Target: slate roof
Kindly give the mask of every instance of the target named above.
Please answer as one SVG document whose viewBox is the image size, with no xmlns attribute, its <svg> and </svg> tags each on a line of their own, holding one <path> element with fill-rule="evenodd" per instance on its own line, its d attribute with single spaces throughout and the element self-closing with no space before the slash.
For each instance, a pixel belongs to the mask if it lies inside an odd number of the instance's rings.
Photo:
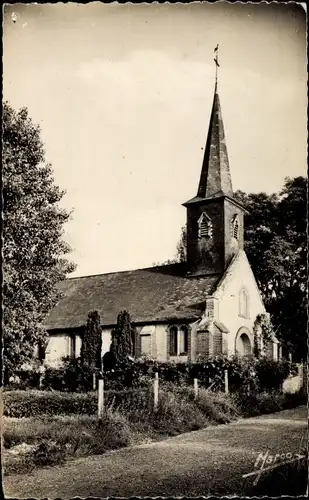
<svg viewBox="0 0 309 500">
<path fill-rule="evenodd" d="M 95 309 L 99 311 L 103 325 L 114 325 L 121 310 L 125 309 L 130 313 L 132 321 L 136 323 L 146 323 L 164 321 L 198 319 L 205 308 L 205 297 L 214 291 L 221 277 L 219 274 L 201 277 L 187 277 L 183 263 L 135 270 L 67 279 L 58 286 L 63 293 L 63 297 L 51 312 L 45 323 L 46 328 L 50 330 L 74 328 L 82 326 L 86 321 L 88 312 Z"/>
</svg>

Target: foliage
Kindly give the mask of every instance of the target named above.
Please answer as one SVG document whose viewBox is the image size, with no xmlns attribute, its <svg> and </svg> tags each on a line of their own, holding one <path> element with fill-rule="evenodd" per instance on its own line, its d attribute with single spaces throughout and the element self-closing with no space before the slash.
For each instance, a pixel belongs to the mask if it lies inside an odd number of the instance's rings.
<svg viewBox="0 0 309 500">
<path fill-rule="evenodd" d="M 242 202 L 249 212 L 245 217 L 245 249 L 263 297 L 266 307 L 272 318 L 277 337 L 286 347 L 292 351 L 295 360 L 305 359 L 307 351 L 307 338 L 306 331 L 307 315 L 306 311 L 307 303 L 307 263 L 306 259 L 307 249 L 306 220 L 307 178 L 297 177 L 293 179 L 287 178 L 279 195 L 273 194 L 269 196 L 265 193 L 249 194 L 239 191 L 235 193 L 235 197 Z"/>
<path fill-rule="evenodd" d="M 93 366 L 83 363 L 81 358 L 64 357 L 61 365 L 57 367 L 46 367 L 44 377 L 42 382 L 44 387 L 59 391 L 69 391 L 73 392 L 78 391 L 90 391 L 93 387 Z"/>
<path fill-rule="evenodd" d="M 68 415 L 73 414 L 86 414 L 91 415 L 97 412 L 97 401 L 96 394 L 92 393 L 81 394 L 38 391 L 18 391 L 7 391 L 3 393 L 4 407 L 4 415 L 17 418 L 28 417 L 35 417 L 43 414 L 52 416 L 64 414 Z"/>
<path fill-rule="evenodd" d="M 127 360 L 129 356 L 133 356 L 135 348 L 135 342 L 136 332 L 134 328 L 131 323 L 130 315 L 126 310 L 119 312 L 117 319 L 117 323 L 116 327 L 112 331 L 112 338 L 111 343 L 110 350 L 115 356 L 118 363 L 121 363 Z"/>
<path fill-rule="evenodd" d="M 88 368 L 94 372 L 97 370 L 101 371 L 102 367 L 102 361 L 101 357 L 102 347 L 102 331 L 100 317 L 98 311 L 90 311 L 88 314 L 87 323 L 84 329 L 82 338 L 81 357 L 81 361 L 86 370 Z"/>
<path fill-rule="evenodd" d="M 63 240 L 63 226 L 69 218 L 70 214 L 58 205 L 64 194 L 54 183 L 51 166 L 45 163 L 43 144 L 40 140 L 40 128 L 33 124 L 25 107 L 16 113 L 6 101 L 3 106 L 3 127 L 2 158 L 3 180 L 3 339 L 4 343 L 3 356 L 6 380 L 27 361 L 31 360 L 35 346 L 40 343 L 44 345 L 47 335 L 42 325 L 46 316 L 60 298 L 60 293 L 56 285 L 66 277 L 75 267 L 63 257 L 71 250 Z"/>
<path fill-rule="evenodd" d="M 176 262 L 186 262 L 187 256 L 187 229 L 185 224 L 181 229 L 181 235 L 179 240 L 177 244 L 176 258 Z"/>
<path fill-rule="evenodd" d="M 34 451 L 32 459 L 35 466 L 47 466 L 59 464 L 63 463 L 65 460 L 65 449 L 60 445 L 56 442 L 51 440 L 44 440 L 39 443 L 38 447 Z"/>
<path fill-rule="evenodd" d="M 258 314 L 254 322 L 253 328 L 254 340 L 254 353 L 255 357 L 259 357 L 261 354 L 265 355 L 267 346 L 272 342 L 275 336 L 274 333 L 274 329 L 269 315 L 265 314 Z"/>
<path fill-rule="evenodd" d="M 302 393 L 298 392 L 292 394 L 286 393 L 288 394 L 279 393 L 275 391 L 271 392 L 267 392 L 248 394 L 240 393 L 236 395 L 236 401 L 240 412 L 243 417 L 250 417 L 263 414 L 267 414 L 295 407 L 306 404 L 306 399 Z"/>
<path fill-rule="evenodd" d="M 62 463 L 64 459 L 70 457 L 104 453 L 106 450 L 115 449 L 129 445 L 131 441 L 131 429 L 125 416 L 116 411 L 108 409 L 105 413 L 103 426 L 98 427 L 96 416 L 58 416 L 48 417 L 44 416 L 25 419 L 10 419 L 4 418 L 3 439 L 4 447 L 8 450 L 23 444 L 30 449 L 18 462 L 15 455 L 7 453 L 4 462 L 5 474 L 30 471 L 35 465 L 37 467 Z"/>
</svg>

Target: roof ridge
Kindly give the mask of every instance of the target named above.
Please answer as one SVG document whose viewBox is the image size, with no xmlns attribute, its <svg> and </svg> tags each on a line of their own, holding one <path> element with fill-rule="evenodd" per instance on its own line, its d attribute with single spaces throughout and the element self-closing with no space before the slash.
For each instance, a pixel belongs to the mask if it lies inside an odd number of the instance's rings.
<svg viewBox="0 0 309 500">
<path fill-rule="evenodd" d="M 64 280 L 70 280 L 93 277 L 110 275 L 112 274 L 116 274 L 132 272 L 147 270 L 154 269 L 165 268 L 169 267 L 184 264 L 180 262 L 176 262 L 174 263 L 166 264 L 141 268 L 138 268 L 126 270 L 116 271 L 104 273 L 99 273 L 79 276 L 69 277 Z"/>
</svg>

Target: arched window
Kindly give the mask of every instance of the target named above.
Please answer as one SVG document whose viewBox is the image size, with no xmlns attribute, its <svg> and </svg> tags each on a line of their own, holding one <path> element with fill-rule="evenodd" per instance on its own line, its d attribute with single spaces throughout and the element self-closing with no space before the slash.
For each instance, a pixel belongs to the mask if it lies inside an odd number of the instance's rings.
<svg viewBox="0 0 309 500">
<path fill-rule="evenodd" d="M 211 220 L 208 215 L 204 212 L 200 217 L 198 221 L 198 234 L 199 238 L 211 238 L 213 233 L 213 226 Z"/>
<path fill-rule="evenodd" d="M 239 293 L 239 316 L 246 318 L 250 317 L 249 316 L 249 312 L 248 295 L 246 290 L 245 289 L 241 289 Z"/>
<path fill-rule="evenodd" d="M 178 331 L 177 327 L 173 326 L 171 326 L 169 331 L 170 337 L 170 355 L 172 356 L 176 356 L 177 354 L 177 343 Z"/>
<path fill-rule="evenodd" d="M 179 331 L 179 353 L 180 355 L 185 354 L 187 354 L 188 350 L 188 327 L 186 326 L 181 326 L 180 330 Z"/>
<path fill-rule="evenodd" d="M 233 217 L 232 222 L 232 227 L 231 229 L 232 233 L 232 237 L 236 239 L 237 241 L 239 238 L 239 219 L 237 214 Z"/>
</svg>

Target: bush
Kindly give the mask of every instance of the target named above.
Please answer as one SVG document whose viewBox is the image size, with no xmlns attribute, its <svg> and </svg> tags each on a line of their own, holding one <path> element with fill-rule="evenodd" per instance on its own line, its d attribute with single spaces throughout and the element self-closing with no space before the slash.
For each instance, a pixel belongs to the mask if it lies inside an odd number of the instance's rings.
<svg viewBox="0 0 309 500">
<path fill-rule="evenodd" d="M 153 427 L 161 433 L 172 435 L 184 432 L 187 432 L 205 427 L 208 422 L 207 418 L 203 414 L 196 405 L 192 404 L 187 398 L 183 397 L 176 393 L 161 391 L 160 393 L 157 411 L 152 415 Z"/>
<path fill-rule="evenodd" d="M 35 466 L 43 466 L 60 464 L 64 462 L 66 454 L 64 449 L 61 445 L 54 441 L 50 440 L 43 440 L 38 446 L 33 453 L 32 457 L 32 461 Z"/>
<path fill-rule="evenodd" d="M 197 404 L 204 414 L 208 417 L 211 422 L 220 423 L 226 423 L 230 422 L 235 419 L 238 415 L 238 411 L 236 405 L 230 396 L 220 392 L 214 393 L 201 389 L 200 388 L 198 396 Z"/>
<path fill-rule="evenodd" d="M 279 361 L 279 362 L 263 358 L 258 360 L 255 366 L 256 371 L 256 375 L 259 383 L 259 387 L 261 391 L 267 391 L 278 390 L 281 386 L 290 373 L 293 373 L 295 367 L 288 361 Z"/>
<path fill-rule="evenodd" d="M 68 393 L 46 392 L 33 390 L 31 391 L 6 391 L 3 393 L 4 407 L 4 415 L 11 417 L 15 417 L 19 418 L 26 417 L 33 417 L 41 415 L 56 415 L 85 414 L 92 415 L 96 413 L 97 409 L 97 393 L 91 393 L 82 394 L 72 393 Z"/>
</svg>

